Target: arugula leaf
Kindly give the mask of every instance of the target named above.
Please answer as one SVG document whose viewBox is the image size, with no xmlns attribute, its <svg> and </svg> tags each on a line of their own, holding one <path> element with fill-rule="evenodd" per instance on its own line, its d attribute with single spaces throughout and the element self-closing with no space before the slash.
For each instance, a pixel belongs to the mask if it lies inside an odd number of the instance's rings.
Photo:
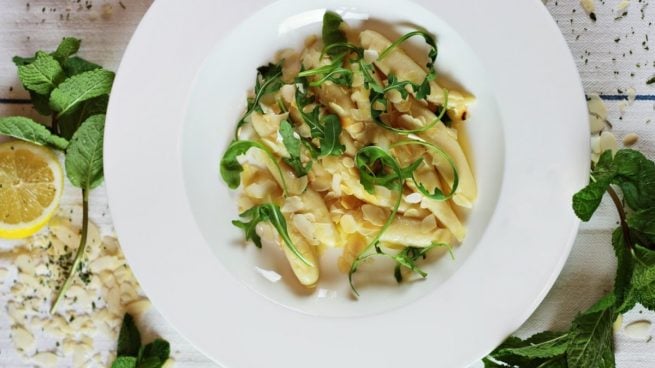
<svg viewBox="0 0 655 368">
<path fill-rule="evenodd" d="M 117 348 L 117 356 L 126 356 L 137 357 L 138 354 L 141 347 L 141 336 L 132 316 L 128 312 L 124 316 L 118 339 Z"/>
<path fill-rule="evenodd" d="M 317 87 L 328 81 L 330 81 L 335 84 L 350 87 L 352 84 L 352 70 L 344 68 L 342 65 L 343 61 L 343 56 L 342 56 L 333 60 L 332 63 L 312 69 L 307 70 L 303 70 L 296 76 L 299 78 L 305 78 L 311 76 L 319 76 L 319 79 L 309 83 L 309 86 Z"/>
<path fill-rule="evenodd" d="M 610 294 L 603 298 L 583 314 L 578 315 L 573 322 L 569 337 L 569 344 L 567 348 L 567 359 L 568 367 L 573 368 L 591 368 L 614 367 L 615 363 L 613 349 L 614 349 L 613 338 L 613 323 L 616 317 L 615 306 L 614 308 L 615 298 L 613 294 Z"/>
<path fill-rule="evenodd" d="M 114 361 L 111 366 L 111 368 L 137 368 L 137 358 L 132 356 L 118 356 Z"/>
<path fill-rule="evenodd" d="M 73 37 L 65 37 L 61 42 L 56 50 L 51 54 L 58 62 L 62 64 L 72 55 L 78 52 L 81 44 L 81 40 Z"/>
<path fill-rule="evenodd" d="M 413 139 L 396 142 L 390 147 L 392 148 L 404 145 L 419 145 L 424 147 L 429 150 L 434 152 L 448 162 L 453 172 L 453 182 L 451 190 L 448 194 L 443 193 L 439 188 L 435 187 L 432 193 L 421 183 L 416 179 L 414 172 L 418 166 L 413 165 L 409 166 L 415 168 L 411 172 L 411 178 L 418 190 L 425 196 L 434 200 L 441 200 L 441 201 L 450 199 L 455 193 L 459 185 L 459 177 L 457 169 L 451 157 L 437 146 L 427 142 Z M 404 174 L 409 176 L 409 173 Z"/>
<path fill-rule="evenodd" d="M 421 259 L 425 259 L 429 251 L 434 248 L 444 246 L 450 248 L 446 243 L 433 243 L 426 247 L 406 247 L 398 253 L 394 255 L 385 254 L 379 247 L 375 247 L 378 254 L 384 254 L 395 260 L 397 264 L 394 270 L 394 276 L 397 282 L 399 283 L 403 281 L 403 277 L 401 268 L 404 267 L 412 272 L 419 274 L 423 278 L 427 277 L 427 273 L 417 266 L 417 262 Z"/>
<path fill-rule="evenodd" d="M 339 139 L 342 129 L 339 117 L 333 114 L 329 114 L 320 118 L 320 109 L 316 105 L 310 113 L 305 113 L 305 106 L 309 103 L 310 99 L 307 94 L 307 84 L 305 78 L 298 78 L 296 86 L 296 93 L 295 98 L 297 107 L 303 120 L 310 128 L 311 137 L 319 140 L 320 148 L 319 156 L 341 156 L 345 150 L 345 146 L 341 144 Z"/>
<path fill-rule="evenodd" d="M 48 145 L 63 150 L 67 147 L 69 142 L 65 139 L 52 134 L 46 127 L 26 117 L 15 116 L 11 117 L 0 118 L 0 134 L 23 140 L 29 142 L 40 145 Z"/>
<path fill-rule="evenodd" d="M 237 124 L 235 132 L 235 139 L 238 139 L 239 130 L 246 122 L 246 118 L 255 111 L 261 112 L 263 111 L 260 106 L 259 103 L 262 97 L 268 94 L 276 92 L 283 86 L 282 75 L 282 63 L 278 64 L 269 63 L 268 65 L 260 66 L 257 70 L 256 82 L 254 90 L 255 98 L 248 98 L 247 105 L 247 110 Z"/>
<path fill-rule="evenodd" d="M 402 195 L 403 172 L 395 158 L 382 148 L 374 146 L 367 146 L 360 149 L 355 156 L 355 167 L 359 170 L 360 182 L 369 193 L 373 193 L 375 185 L 382 185 L 393 190 L 397 191 L 397 199 L 388 218 L 375 236 L 353 262 L 349 271 L 348 277 L 351 290 L 355 296 L 360 296 L 354 285 L 353 276 L 357 271 L 359 267 L 366 259 L 379 253 L 379 239 L 392 223 L 400 206 Z M 368 254 L 373 247 L 377 251 L 372 254 Z"/>
<path fill-rule="evenodd" d="M 236 189 L 240 184 L 240 175 L 243 171 L 243 167 L 238 161 L 238 157 L 244 154 L 251 148 L 256 148 L 264 151 L 276 167 L 283 184 L 283 189 L 285 193 L 287 192 L 286 185 L 282 171 L 275 157 L 265 145 L 255 141 L 242 141 L 234 140 L 228 147 L 220 163 L 220 171 L 222 179 L 224 180 L 230 189 Z"/>
<path fill-rule="evenodd" d="M 238 220 L 232 221 L 233 225 L 243 229 L 246 235 L 246 240 L 252 239 L 257 247 L 262 248 L 261 239 L 256 232 L 256 226 L 259 222 L 266 221 L 271 223 L 275 228 L 289 250 L 306 265 L 312 267 L 313 263 L 306 259 L 293 243 L 288 233 L 286 221 L 280 210 L 279 206 L 272 204 L 263 204 L 253 207 L 238 216 L 250 220 L 246 222 Z"/>
<path fill-rule="evenodd" d="M 301 152 L 302 142 L 300 138 L 296 136 L 297 134 L 287 120 L 281 122 L 279 131 L 286 149 L 290 156 L 282 159 L 294 170 L 296 176 L 299 177 L 306 176 L 312 166 L 311 160 L 306 166 L 301 159 Z"/>
<path fill-rule="evenodd" d="M 324 136 L 320 140 L 320 152 L 321 156 L 338 156 L 343 154 L 345 150 L 345 146 L 340 143 L 339 137 L 342 129 L 340 120 L 338 116 L 333 114 L 329 114 L 324 116 L 321 120 L 321 123 L 324 127 Z"/>
<path fill-rule="evenodd" d="M 64 72 L 57 60 L 50 55 L 39 51 L 36 56 L 33 62 L 24 65 L 18 66 L 18 74 L 21 81 L 25 88 L 38 94 L 45 95 L 49 94 L 64 78 Z"/>
<path fill-rule="evenodd" d="M 103 179 L 103 135 L 104 131 L 105 115 L 94 115 L 86 120 L 75 133 L 72 138 L 66 153 L 65 161 L 66 173 L 69 179 L 74 186 L 87 190 L 94 189 L 102 183 Z"/>
<path fill-rule="evenodd" d="M 329 48 L 335 44 L 346 43 L 347 39 L 345 33 L 340 29 L 343 19 L 336 13 L 332 11 L 326 11 L 323 18 L 322 37 L 325 52 L 332 57 L 336 57 L 346 51 L 344 48 L 336 47 Z"/>
<path fill-rule="evenodd" d="M 62 65 L 64 71 L 66 76 L 70 77 L 76 75 L 86 72 L 102 68 L 101 66 L 94 63 L 88 61 L 82 58 L 77 56 L 73 56 L 66 59 Z"/>
<path fill-rule="evenodd" d="M 109 94 L 111 89 L 114 78 L 114 73 L 103 69 L 96 69 L 70 77 L 53 90 L 50 97 L 50 105 L 52 109 L 58 113 L 56 117 L 61 117 L 67 113 L 73 111 L 80 106 L 81 103 L 96 97 Z"/>
</svg>

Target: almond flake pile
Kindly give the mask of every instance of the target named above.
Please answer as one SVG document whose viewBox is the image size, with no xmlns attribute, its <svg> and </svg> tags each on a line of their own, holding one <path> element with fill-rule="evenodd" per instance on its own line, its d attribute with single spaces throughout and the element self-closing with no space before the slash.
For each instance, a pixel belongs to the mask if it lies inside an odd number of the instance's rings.
<svg viewBox="0 0 655 368">
<path fill-rule="evenodd" d="M 138 319 L 150 306 L 150 302 L 144 297 L 138 283 L 127 265 L 116 238 L 107 236 L 102 237 L 97 226 L 89 224 L 89 246 L 81 271 L 66 294 L 65 298 L 54 313 L 50 315 L 49 310 L 53 297 L 66 276 L 79 242 L 80 230 L 75 224 L 80 224 L 81 208 L 73 207 L 61 211 L 51 221 L 48 229 L 28 239 L 22 244 L 10 250 L 0 254 L 0 304 L 5 311 L 0 318 L 8 318 L 11 328 L 10 335 L 14 346 L 27 364 L 33 364 L 43 367 L 65 366 L 76 367 L 93 367 L 108 366 L 114 358 L 116 341 L 124 313 L 129 312 Z M 103 341 L 112 343 L 96 344 L 94 337 L 103 335 Z"/>
</svg>

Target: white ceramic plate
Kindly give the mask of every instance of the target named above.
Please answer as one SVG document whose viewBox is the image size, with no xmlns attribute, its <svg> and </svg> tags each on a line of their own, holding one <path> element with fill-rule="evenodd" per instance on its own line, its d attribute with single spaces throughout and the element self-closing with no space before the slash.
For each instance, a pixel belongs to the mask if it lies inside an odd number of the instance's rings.
<svg viewBox="0 0 655 368">
<path fill-rule="evenodd" d="M 214 0 L 179 1 L 158 0 L 147 13 L 127 49 L 113 89 L 106 128 L 105 167 L 113 219 L 125 253 L 144 289 L 164 316 L 190 341 L 224 367 L 393 367 L 429 364 L 435 367 L 464 367 L 483 356 L 527 319 L 551 287 L 568 254 L 579 224 L 570 207 L 572 194 L 587 182 L 589 155 L 586 105 L 574 62 L 557 27 L 539 0 L 506 0 L 414 1 L 385 0 L 281 1 L 267 6 L 266 1 L 230 2 Z M 242 235 L 229 222 L 237 217 L 235 197 L 219 179 L 218 163 L 245 105 L 245 93 L 253 84 L 256 67 L 270 60 L 277 49 L 300 46 L 305 36 L 319 32 L 324 9 L 338 10 L 350 25 L 380 27 L 380 20 L 395 26 L 381 29 L 390 36 L 406 30 L 406 23 L 420 24 L 437 35 L 440 52 L 437 62 L 439 73 L 473 93 L 478 98 L 469 115 L 468 134 L 480 195 L 468 221 L 469 235 L 456 252 L 456 260 L 440 259 L 428 264 L 429 279 L 396 286 L 389 271 L 381 277 L 371 268 L 363 267 L 356 275 L 362 296 L 357 302 L 348 293 L 346 276 L 337 273 L 333 259 L 322 260 L 322 282 L 313 294 L 298 289 L 278 250 L 242 245 Z M 275 271 L 283 277 L 278 283 L 268 280 L 264 271 Z"/>
</svg>

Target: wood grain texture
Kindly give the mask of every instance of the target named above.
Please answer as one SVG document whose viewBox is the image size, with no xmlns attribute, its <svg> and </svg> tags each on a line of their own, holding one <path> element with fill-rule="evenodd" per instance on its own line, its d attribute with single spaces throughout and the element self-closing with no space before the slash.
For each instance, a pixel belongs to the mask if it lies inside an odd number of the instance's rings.
<svg viewBox="0 0 655 368">
<path fill-rule="evenodd" d="M 115 70 L 132 33 L 150 4 L 151 0 L 81 0 L 0 0 L 0 99 L 9 101 L 0 104 L 0 116 L 24 115 L 43 120 L 21 101 L 28 97 L 18 81 L 11 57 L 15 55 L 29 56 L 39 49 L 52 49 L 63 36 L 76 36 L 83 40 L 81 56 Z M 644 7 L 644 3 L 632 1 L 625 16 L 615 8 L 616 2 L 597 3 L 597 22 L 592 21 L 584 12 L 577 1 L 550 1 L 545 2 L 569 44 L 581 74 L 586 92 L 608 95 L 625 95 L 628 88 L 633 87 L 640 96 L 655 95 L 655 85 L 647 86 L 645 81 L 655 73 L 655 48 L 651 48 L 647 36 L 655 42 L 652 21 L 655 17 L 655 6 Z M 615 262 L 609 243 L 610 231 L 616 224 L 616 215 L 606 202 L 591 222 L 582 226 L 571 255 L 561 275 L 543 303 L 518 333 L 524 336 L 548 328 L 566 328 L 577 312 L 589 306 L 600 296 L 611 288 Z M 620 100 L 608 101 L 609 120 L 614 123 L 614 132 L 620 140 L 626 134 L 634 132 L 641 137 L 635 147 L 653 158 L 655 153 L 655 101 L 644 99 L 630 105 Z M 151 310 L 141 323 L 147 335 L 161 335 L 171 342 L 178 367 L 208 368 L 217 366 L 177 334 L 155 310 Z M 620 332 L 616 334 L 618 367 L 627 368 L 646 368 L 655 365 L 654 343 L 634 340 Z M 0 312 L 0 367 L 27 367 L 33 364 L 21 362 L 14 352 L 9 337 L 9 327 L 5 312 Z M 94 191 L 92 201 L 96 204 L 92 219 L 106 229 L 112 229 L 103 188 Z M 626 315 L 624 324 L 641 319 L 655 320 L 655 314 L 637 309 Z M 80 199 L 76 192 L 67 191 L 63 200 L 64 204 L 79 204 Z M 113 341 L 103 341 L 99 344 L 113 344 Z M 558 118 L 555 110 L 552 118 Z"/>
</svg>

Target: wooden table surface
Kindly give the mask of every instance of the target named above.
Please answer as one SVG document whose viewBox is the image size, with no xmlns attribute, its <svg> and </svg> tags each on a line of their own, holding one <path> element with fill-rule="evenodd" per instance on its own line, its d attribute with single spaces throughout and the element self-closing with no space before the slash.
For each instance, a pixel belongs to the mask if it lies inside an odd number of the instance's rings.
<svg viewBox="0 0 655 368">
<path fill-rule="evenodd" d="M 655 120 L 655 85 L 648 86 L 645 81 L 655 74 L 655 44 L 650 48 L 649 34 L 654 44 L 655 6 L 648 7 L 648 1 L 632 0 L 626 9 L 617 8 L 619 1 L 596 3 L 597 22 L 591 21 L 577 0 L 544 1 L 569 44 L 580 71 L 587 94 L 598 93 L 605 101 L 609 110 L 608 119 L 615 123 L 613 130 L 619 140 L 628 133 L 635 132 L 641 137 L 636 146 L 651 158 L 655 157 Z M 17 79 L 15 66 L 10 61 L 14 55 L 28 56 L 41 49 L 53 49 L 63 36 L 74 36 L 83 40 L 80 55 L 113 70 L 117 70 L 122 54 L 133 32 L 150 5 L 151 0 L 0 0 L 0 116 L 18 115 L 37 116 L 25 101 L 28 96 Z M 587 307 L 612 287 L 615 263 L 609 241 L 611 231 L 616 225 L 616 217 L 610 206 L 602 205 L 595 219 L 582 226 L 571 255 L 558 281 L 540 307 L 519 332 L 524 335 L 551 328 L 566 328 L 577 312 Z M 164 336 L 171 342 L 175 361 L 179 367 L 217 367 L 212 362 L 176 333 L 156 311 L 152 309 L 141 324 L 149 326 L 150 333 Z M 616 335 L 618 367 L 643 368 L 655 366 L 655 345 L 649 338 L 635 338 L 621 329 Z M 4 313 L 0 312 L 0 366 L 33 366 L 29 363 L 21 364 L 11 345 Z M 654 321 L 654 313 L 638 309 L 625 315 L 624 325 L 637 320 Z M 94 200 L 106 211 L 106 199 L 103 186 L 93 193 Z M 96 216 L 95 220 L 104 227 L 111 228 L 111 219 Z M 629 103 L 627 95 L 632 87 L 636 95 L 635 101 Z M 69 203 L 80 202 L 75 196 L 67 196 Z"/>
</svg>

